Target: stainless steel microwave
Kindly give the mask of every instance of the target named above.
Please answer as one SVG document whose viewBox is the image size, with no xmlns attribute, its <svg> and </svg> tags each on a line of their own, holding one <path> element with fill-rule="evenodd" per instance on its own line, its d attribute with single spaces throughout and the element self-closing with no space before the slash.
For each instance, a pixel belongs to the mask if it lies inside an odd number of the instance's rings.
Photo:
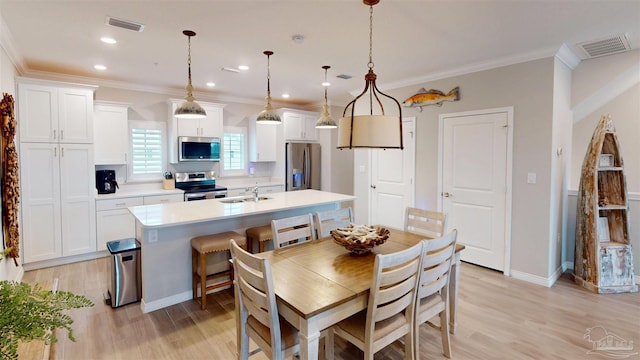
<svg viewBox="0 0 640 360">
<path fill-rule="evenodd" d="M 180 162 L 199 161 L 220 161 L 220 138 L 214 137 L 178 137 L 178 159 Z"/>
</svg>

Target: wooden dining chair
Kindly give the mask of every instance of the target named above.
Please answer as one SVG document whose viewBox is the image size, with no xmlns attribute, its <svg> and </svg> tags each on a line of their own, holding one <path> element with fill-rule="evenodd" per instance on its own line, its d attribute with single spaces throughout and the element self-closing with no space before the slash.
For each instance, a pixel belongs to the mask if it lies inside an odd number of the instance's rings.
<svg viewBox="0 0 640 360">
<path fill-rule="evenodd" d="M 250 356 L 262 350 L 268 358 L 274 360 L 292 356 L 299 351 L 299 345 L 298 330 L 283 318 L 279 317 L 269 261 L 255 256 L 242 249 L 235 241 L 231 239 L 230 244 L 235 276 L 236 304 L 237 348 L 239 359 L 246 360 Z M 260 347 L 249 353 L 249 337 Z"/>
<path fill-rule="evenodd" d="M 447 358 L 451 358 L 451 350 L 449 332 L 448 292 L 451 269 L 454 257 L 457 233 L 455 229 L 442 237 L 421 241 L 424 243 L 420 276 L 417 295 L 414 326 L 414 335 L 415 355 L 418 359 L 419 349 L 419 329 L 422 324 L 438 314 L 440 319 L 440 330 L 442 339 L 443 353 Z"/>
<path fill-rule="evenodd" d="M 276 249 L 287 246 L 306 241 L 312 241 L 316 239 L 316 233 L 312 213 L 296 216 L 276 220 L 272 220 L 271 224 L 272 230 L 274 249 Z"/>
<path fill-rule="evenodd" d="M 446 213 L 421 209 L 407 206 L 405 214 L 405 222 L 404 227 L 405 231 L 414 233 L 431 238 L 437 238 L 443 236 L 446 226 L 447 217 Z"/>
<path fill-rule="evenodd" d="M 328 338 L 330 349 L 329 356 L 333 359 L 333 336 L 338 335 L 362 350 L 364 354 L 364 359 L 373 359 L 375 353 L 404 336 L 405 346 L 405 358 L 413 359 L 415 355 L 413 343 L 414 339 L 413 313 L 415 309 L 416 293 L 421 264 L 423 241 L 412 247 L 392 254 L 378 254 L 375 259 L 372 286 L 370 290 L 367 309 L 344 320 L 330 328 Z"/>
<path fill-rule="evenodd" d="M 337 209 L 319 212 L 315 212 L 315 217 L 316 229 L 318 234 L 318 238 L 322 238 L 328 236 L 331 230 L 342 227 L 345 227 L 353 223 L 353 212 L 351 207 Z"/>
</svg>

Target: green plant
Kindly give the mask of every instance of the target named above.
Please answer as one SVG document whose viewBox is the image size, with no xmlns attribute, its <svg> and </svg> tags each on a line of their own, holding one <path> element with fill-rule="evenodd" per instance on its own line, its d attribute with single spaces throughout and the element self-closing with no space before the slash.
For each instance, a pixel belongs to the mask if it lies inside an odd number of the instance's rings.
<svg viewBox="0 0 640 360">
<path fill-rule="evenodd" d="M 48 344 L 58 341 L 53 332 L 54 329 L 62 328 L 66 329 L 70 340 L 75 341 L 71 326 L 73 319 L 62 311 L 77 308 L 94 306 L 93 302 L 84 296 L 62 291 L 55 292 L 44 290 L 36 283 L 32 288 L 31 284 L 2 280 L 0 284 L 0 359 L 17 359 L 17 349 L 19 341 L 26 342 L 38 339 Z"/>
</svg>

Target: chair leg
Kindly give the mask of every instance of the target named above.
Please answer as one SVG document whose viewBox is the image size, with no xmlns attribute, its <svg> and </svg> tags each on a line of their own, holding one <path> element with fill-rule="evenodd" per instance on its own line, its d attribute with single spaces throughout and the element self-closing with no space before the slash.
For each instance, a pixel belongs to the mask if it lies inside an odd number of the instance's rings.
<svg viewBox="0 0 640 360">
<path fill-rule="evenodd" d="M 413 326 L 411 326 L 404 340 L 405 344 L 405 358 L 411 359 L 414 360 L 419 359 L 419 358 L 415 356 L 416 352 L 414 348 L 415 344 L 414 343 L 415 335 L 413 330 Z"/>
<path fill-rule="evenodd" d="M 206 259 L 207 255 L 206 253 L 200 253 L 200 272 L 201 294 L 201 310 L 206 310 L 206 305 L 207 307 L 206 300 L 207 294 L 206 284 L 207 276 L 206 269 L 207 263 Z"/>
<path fill-rule="evenodd" d="M 324 347 L 325 359 L 328 360 L 334 360 L 334 333 L 333 328 L 330 328 L 325 331 Z"/>
<path fill-rule="evenodd" d="M 196 250 L 192 248 L 192 290 L 193 294 L 192 295 L 192 299 L 197 299 L 197 276 L 196 278 L 197 270 L 197 254 Z"/>
<path fill-rule="evenodd" d="M 265 246 L 265 241 L 259 241 L 259 251 L 260 253 L 264 252 Z"/>
<path fill-rule="evenodd" d="M 443 348 L 443 352 L 446 358 L 451 358 L 451 351 L 449 331 L 448 322 L 449 321 L 447 307 L 440 313 L 440 326 L 442 341 Z"/>
</svg>

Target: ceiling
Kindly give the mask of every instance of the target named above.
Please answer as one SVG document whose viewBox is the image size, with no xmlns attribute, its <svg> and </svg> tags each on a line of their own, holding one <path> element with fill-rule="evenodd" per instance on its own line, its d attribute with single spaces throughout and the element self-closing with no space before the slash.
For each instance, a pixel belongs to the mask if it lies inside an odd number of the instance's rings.
<svg viewBox="0 0 640 360">
<path fill-rule="evenodd" d="M 0 13 L 7 28 L 0 28 L 3 46 L 15 60 L 22 75 L 36 76 L 46 72 L 61 73 L 88 83 L 162 92 L 183 96 L 187 78 L 187 38 L 181 32 L 186 29 L 195 31 L 191 46 L 193 83 L 196 98 L 263 103 L 266 92 L 267 60 L 263 50 L 274 50 L 271 60 L 271 95 L 277 103 L 305 105 L 321 104 L 323 93 L 324 65 L 329 65 L 329 99 L 333 104 L 344 105 L 362 90 L 368 61 L 369 8 L 359 0 L 301 0 L 279 1 L 257 0 L 159 1 L 90 0 L 64 1 L 0 0 Z M 518 0 L 468 1 L 384 0 L 373 8 L 373 59 L 381 90 L 403 86 L 420 85 L 429 80 L 554 55 L 564 43 L 578 56 L 583 56 L 576 44 L 622 33 L 626 34 L 632 49 L 640 48 L 640 1 Z M 107 16 L 144 24 L 144 31 L 136 32 L 104 24 Z M 240 73 L 221 71 L 222 67 L 235 67 L 246 64 L 250 69 Z M 114 37 L 119 43 L 110 46 L 99 41 L 102 36 Z M 108 70 L 93 70 L 93 64 L 104 64 Z M 347 81 L 335 77 L 342 74 L 354 76 Z M 303 35 L 303 42 L 292 41 L 293 35 Z M 288 100 L 280 99 L 283 92 L 291 93 Z M 215 87 L 207 89 L 206 81 L 215 82 Z"/>
</svg>

